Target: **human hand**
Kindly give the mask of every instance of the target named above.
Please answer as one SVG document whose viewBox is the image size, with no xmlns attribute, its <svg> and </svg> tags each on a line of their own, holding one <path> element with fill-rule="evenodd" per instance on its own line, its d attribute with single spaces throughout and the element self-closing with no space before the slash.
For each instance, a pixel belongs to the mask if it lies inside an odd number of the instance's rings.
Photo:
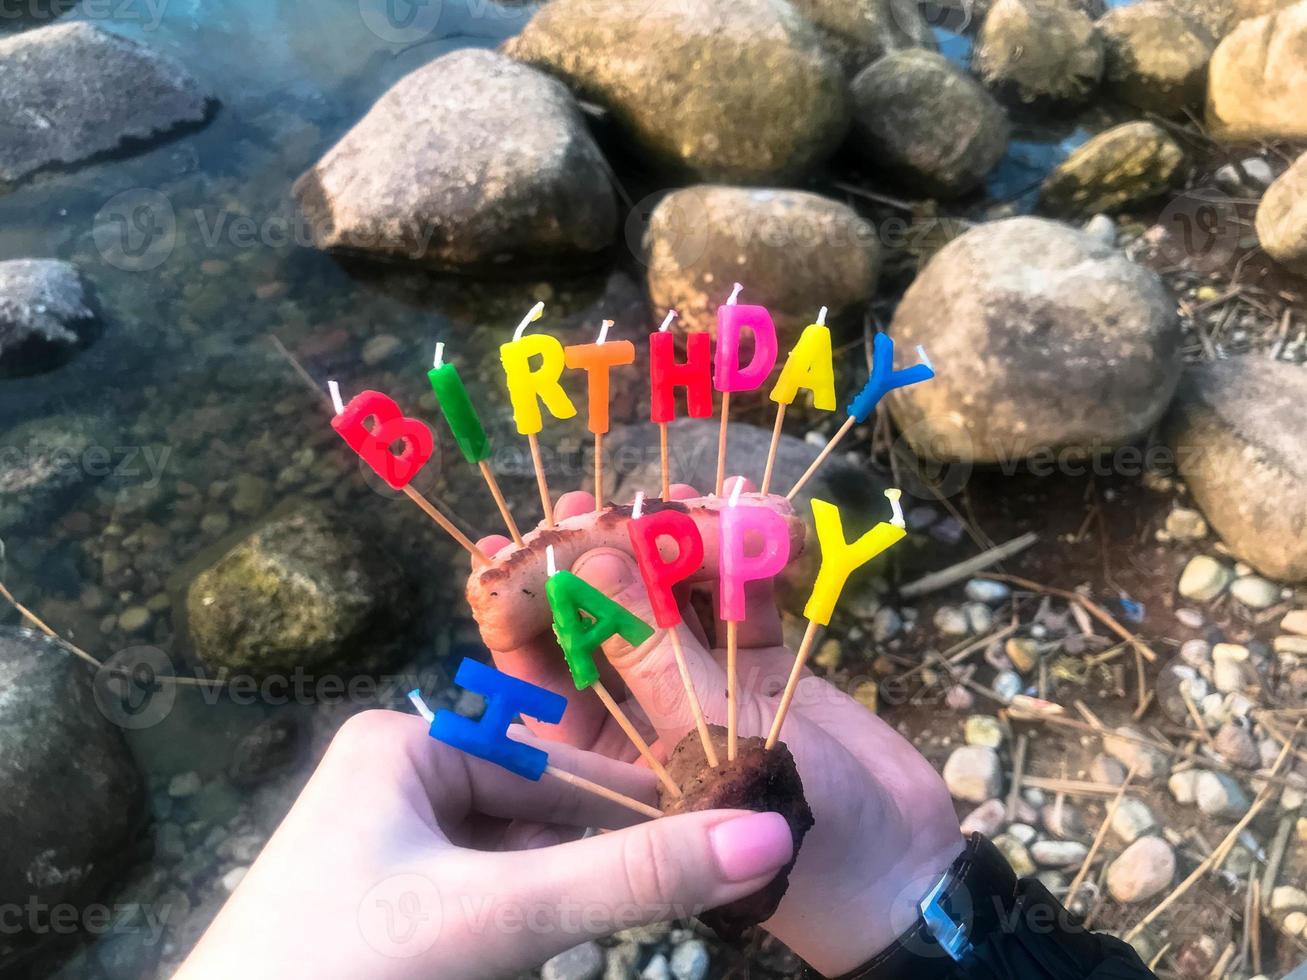
<svg viewBox="0 0 1307 980">
<path fill-rule="evenodd" d="M 783 902 L 764 927 L 824 974 L 835 976 L 862 964 L 904 932 L 916 919 L 916 905 L 964 847 L 948 792 L 940 776 L 916 749 L 874 714 L 829 683 L 805 672 L 781 734 L 795 758 L 816 823 L 804 841 Z M 490 644 L 497 667 L 569 698 L 569 710 L 560 726 L 533 726 L 537 731 L 613 758 L 633 760 L 637 752 L 597 698 L 578 696 L 552 632 L 524 636 L 512 621 L 512 603 L 474 602 L 473 611 L 486 638 L 515 640 Z M 694 724 L 668 635 L 662 631 L 636 649 L 615 638 L 606 647 L 605 685 L 665 756 Z M 795 655 L 783 643 L 781 620 L 770 581 L 747 586 L 748 618 L 738 626 L 740 735 L 767 735 Z M 710 722 L 726 723 L 724 625 L 715 619 L 713 588 L 701 584 L 680 594 L 685 623 L 679 630 L 695 691 Z M 570 569 L 646 622 L 654 621 L 649 600 L 633 556 L 624 548 L 607 546 L 584 551 Z M 594 500 L 587 492 L 565 493 L 556 506 L 556 520 L 584 533 Z M 508 556 L 512 547 L 506 538 L 490 537 L 479 542 L 486 554 Z M 543 580 L 512 583 L 544 600 Z M 684 485 L 672 487 L 672 498 L 691 501 L 697 492 Z"/>
<path fill-rule="evenodd" d="M 706 811 L 630 825 L 632 812 L 548 776 L 535 783 L 432 740 L 422 719 L 394 712 L 369 711 L 344 724 L 298 801 L 178 974 L 179 980 L 285 978 L 488 978 L 514 975 L 590 938 L 723 905 L 762 888 L 792 856 L 792 836 L 783 816 L 730 810 Z M 510 736 L 548 748 L 552 764 L 637 798 L 653 802 L 655 781 L 648 771 L 564 745 L 542 743 L 517 725 Z M 588 826 L 626 828 L 561 844 L 559 833 L 533 831 L 527 816 L 578 832 Z"/>
</svg>

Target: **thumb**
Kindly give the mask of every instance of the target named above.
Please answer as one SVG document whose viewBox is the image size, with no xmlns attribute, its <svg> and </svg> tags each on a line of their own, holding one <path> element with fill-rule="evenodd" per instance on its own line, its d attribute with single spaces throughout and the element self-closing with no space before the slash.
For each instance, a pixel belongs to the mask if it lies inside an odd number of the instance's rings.
<svg viewBox="0 0 1307 980">
<path fill-rule="evenodd" d="M 558 917 L 545 928 L 531 930 L 536 947 L 523 953 L 536 957 L 534 963 L 579 943 L 626 928 L 695 915 L 750 895 L 766 885 L 793 857 L 793 837 L 788 823 L 781 814 L 731 810 L 714 810 L 660 818 L 633 827 L 574 842 L 515 854 L 484 854 L 484 858 L 495 865 L 482 879 L 489 882 L 516 882 L 498 901 L 517 903 L 536 914 Z"/>
</svg>

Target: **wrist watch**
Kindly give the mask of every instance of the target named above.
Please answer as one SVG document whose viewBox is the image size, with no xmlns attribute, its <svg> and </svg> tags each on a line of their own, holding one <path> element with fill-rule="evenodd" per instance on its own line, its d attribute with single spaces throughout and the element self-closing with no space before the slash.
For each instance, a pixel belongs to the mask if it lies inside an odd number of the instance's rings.
<svg viewBox="0 0 1307 980">
<path fill-rule="evenodd" d="M 1035 878 L 1019 880 L 1002 853 L 980 833 L 971 835 L 963 852 L 918 905 L 918 918 L 912 927 L 868 962 L 837 980 L 944 980 L 1021 977 L 1048 977 L 1064 980 L 1152 976 L 1127 944 L 1089 932 Z M 806 972 L 808 979 L 822 976 L 809 968 Z"/>
</svg>

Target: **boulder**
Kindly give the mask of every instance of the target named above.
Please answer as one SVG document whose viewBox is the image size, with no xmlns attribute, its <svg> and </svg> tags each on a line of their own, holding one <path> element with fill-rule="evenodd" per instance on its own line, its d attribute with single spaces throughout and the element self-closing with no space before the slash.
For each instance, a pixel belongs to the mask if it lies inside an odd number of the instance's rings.
<svg viewBox="0 0 1307 980">
<path fill-rule="evenodd" d="M 1203 27 L 1217 41 L 1223 38 L 1242 21 L 1267 14 L 1290 6 L 1299 0 L 1164 0 L 1168 5 L 1180 11 Z"/>
<path fill-rule="evenodd" d="M 934 47 L 934 37 L 915 0 L 791 0 L 791 4 L 818 29 L 825 46 L 850 75 L 888 53 L 915 47 Z"/>
<path fill-rule="evenodd" d="M 53 367 L 68 357 L 77 348 L 87 342 L 95 320 L 78 270 L 70 263 L 52 259 L 21 259 L 0 262 L 0 376 L 27 374 Z"/>
<path fill-rule="evenodd" d="M 523 262 L 537 266 L 597 257 L 613 244 L 617 222 L 616 201 L 603 156 L 590 136 L 576 102 L 560 82 L 492 51 L 466 49 L 440 57 L 400 79 L 293 188 L 319 247 L 385 258 L 404 258 L 437 268 L 479 271 Z"/>
<path fill-rule="evenodd" d="M 803 327 L 815 320 L 819 305 L 828 305 L 833 318 L 863 308 L 874 294 L 880 269 L 880 247 L 874 227 L 842 203 L 803 191 L 699 185 L 668 193 L 651 214 L 644 241 L 649 294 L 660 319 L 669 308 L 679 311 L 672 328 L 679 332 L 716 330 L 716 308 L 727 300 L 735 278 L 747 279 L 742 301 L 766 305 L 776 322 L 784 352 Z"/>
<path fill-rule="evenodd" d="M 44 932 L 50 933 L 48 914 L 51 905 L 92 902 L 136 856 L 132 847 L 145 820 L 145 788 L 122 733 L 100 709 L 96 695 L 96 672 L 53 640 L 21 628 L 0 625 L 0 819 L 4 843 L 0 850 L 0 900 L 13 909 L 45 907 Z M 29 917 L 18 914 L 0 932 L 0 971 L 16 948 L 40 938 L 22 932 Z"/>
<path fill-rule="evenodd" d="M 1207 67 L 1216 43 L 1210 32 L 1199 23 L 1165 3 L 1149 2 L 1111 8 L 1097 23 L 1105 48 L 1104 85 L 1109 94 L 1127 104 L 1166 116 L 1179 116 L 1186 108 L 1201 106 L 1205 94 Z"/>
<path fill-rule="evenodd" d="M 937 197 L 956 197 L 976 189 L 1005 152 L 1010 127 L 1005 112 L 983 86 L 949 60 L 933 51 L 907 50 L 885 56 L 862 71 L 851 83 L 853 110 L 852 144 L 868 165 L 909 188 Z"/>
<path fill-rule="evenodd" d="M 936 379 L 892 392 L 887 401 L 914 451 L 929 458 L 994 462 L 1034 457 L 1050 463 L 1060 449 L 1072 457 L 1120 445 L 1147 430 L 1166 409 L 1179 376 L 1179 329 L 1174 304 L 1158 277 L 1102 241 L 1072 227 L 1040 218 L 1019 217 L 977 226 L 942 248 L 913 281 L 896 312 L 890 329 L 903 352 L 922 344 L 940 369 Z"/>
<path fill-rule="evenodd" d="M 1301 543 L 1307 538 L 1307 450 L 1302 423 L 1303 406 L 1307 404 L 1307 369 L 1284 362 L 1240 358 L 1194 365 L 1186 374 L 1164 428 L 1179 470 L 1205 517 L 1232 553 L 1272 579 L 1295 582 L 1307 580 L 1307 551 Z"/>
<path fill-rule="evenodd" d="M 1043 107 L 1083 102 L 1097 89 L 1103 73 L 1104 55 L 1102 40 L 1087 13 L 1067 0 L 995 0 L 977 37 L 972 66 L 983 82 L 1007 101 Z"/>
<path fill-rule="evenodd" d="M 1047 175 L 1040 189 L 1040 208 L 1050 213 L 1073 218 L 1086 218 L 1096 214 L 1114 212 L 1159 196 L 1182 182 L 1187 168 L 1185 151 L 1165 130 L 1151 122 L 1136 121 L 1115 126 L 1093 137 L 1076 149 Z"/>
<path fill-rule="evenodd" d="M 819 32 L 788 4 L 767 0 L 554 0 L 540 9 L 520 34 L 505 44 L 506 53 L 558 75 L 582 97 L 606 108 L 634 150 L 670 169 L 708 180 L 755 183 L 791 180 L 811 170 L 833 152 L 847 132 L 848 114 L 845 79 L 839 63 L 824 50 Z"/>
<path fill-rule="evenodd" d="M 1205 123 L 1211 136 L 1221 140 L 1234 141 L 1307 139 L 1307 19 L 1307 0 L 1301 1 L 1282 10 L 1241 22 L 1219 43 L 1209 65 Z"/>
<path fill-rule="evenodd" d="M 109 441 L 112 427 L 99 417 L 64 414 L 28 420 L 0 435 L 0 536 L 16 528 L 33 529 L 58 517 L 79 491 L 91 480 L 108 475 L 113 465 L 109 450 L 116 444 Z"/>
<path fill-rule="evenodd" d="M 45 168 L 74 165 L 121 147 L 129 141 L 145 141 L 183 125 L 203 122 L 216 103 L 180 64 L 135 42 L 83 21 L 53 24 L 0 39 L 0 91 L 6 93 L 0 107 L 0 128 L 6 135 L 0 143 L 0 184 L 14 181 Z"/>
<path fill-rule="evenodd" d="M 196 577 L 188 590 L 187 605 L 190 633 L 196 652 L 210 667 L 263 676 L 346 666 L 366 645 L 369 650 L 392 638 L 404 621 L 409 591 L 396 563 L 370 538 L 313 506 L 274 519 L 241 542 Z"/>
<path fill-rule="evenodd" d="M 1272 258 L 1294 271 L 1307 276 L 1307 152 L 1298 158 L 1266 191 L 1256 211 L 1255 227 L 1261 246 Z"/>
</svg>

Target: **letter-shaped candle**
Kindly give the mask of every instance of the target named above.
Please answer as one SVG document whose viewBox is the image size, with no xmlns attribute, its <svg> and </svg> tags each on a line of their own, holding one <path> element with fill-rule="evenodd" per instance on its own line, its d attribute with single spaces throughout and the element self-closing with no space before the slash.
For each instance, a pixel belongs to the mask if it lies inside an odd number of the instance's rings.
<svg viewBox="0 0 1307 980">
<path fill-rule="evenodd" d="M 773 318 L 764 306 L 728 303 L 719 307 L 717 313 L 717 341 L 714 377 L 714 386 L 721 392 L 750 391 L 762 386 L 775 364 L 778 352 L 777 338 Z M 753 336 L 753 353 L 747 366 L 740 365 L 740 347 L 745 330 Z"/>
<path fill-rule="evenodd" d="M 788 564 L 790 549 L 789 529 L 785 518 L 768 507 L 731 504 L 719 512 L 720 548 L 720 614 L 724 621 L 743 622 L 746 617 L 746 582 L 774 577 Z M 750 546 L 756 542 L 757 551 L 749 554 Z"/>
<path fill-rule="evenodd" d="M 609 432 L 610 384 L 610 371 L 614 367 L 632 364 L 635 359 L 635 347 L 630 341 L 612 341 L 602 340 L 596 343 L 565 347 L 565 363 L 567 368 L 584 370 L 587 376 L 588 394 L 588 428 L 591 433 L 599 435 Z"/>
<path fill-rule="evenodd" d="M 781 405 L 792 405 L 800 388 L 811 391 L 813 408 L 823 411 L 834 411 L 836 404 L 831 331 L 824 323 L 814 323 L 806 326 L 785 362 L 770 395 L 770 399 Z"/>
<path fill-rule="evenodd" d="M 541 401 L 555 418 L 562 420 L 573 418 L 577 411 L 559 382 L 565 366 L 565 355 L 562 343 L 550 335 L 537 333 L 520 336 L 501 346 L 500 353 L 506 376 L 517 430 L 523 435 L 536 435 L 542 430 Z M 539 356 L 541 365 L 533 369 L 530 359 Z"/>
<path fill-rule="evenodd" d="M 356 395 L 347 405 L 338 408 L 331 426 L 363 460 L 393 489 L 400 490 L 407 486 L 430 458 L 435 447 L 431 430 L 420 420 L 404 416 L 396 403 L 384 394 L 369 390 Z M 397 451 L 391 451 L 397 443 L 401 448 Z"/>
<path fill-rule="evenodd" d="M 848 414 L 860 424 L 865 422 L 880 401 L 889 391 L 931 379 L 936 376 L 922 346 L 917 348 L 921 362 L 899 371 L 893 370 L 894 350 L 893 340 L 887 334 L 877 333 L 873 342 L 873 363 L 871 375 L 867 383 L 848 406 Z"/>
<path fill-rule="evenodd" d="M 898 500 L 898 490 L 887 491 L 895 513 L 893 523 L 880 522 L 851 544 L 845 540 L 840 513 L 836 505 L 814 498 L 811 503 L 821 554 L 821 565 L 803 615 L 813 622 L 828 625 L 841 593 L 851 573 L 903 538 L 906 534 Z"/>
<path fill-rule="evenodd" d="M 481 422 L 455 366 L 451 363 L 445 363 L 443 357 L 444 344 L 437 344 L 434 367 L 428 372 L 428 377 L 436 396 L 438 404 L 466 461 L 474 466 L 491 455 L 489 442 Z"/>
<path fill-rule="evenodd" d="M 429 733 L 434 738 L 477 757 L 501 766 L 527 779 L 539 780 L 549 762 L 546 752 L 508 738 L 508 728 L 518 714 L 549 724 L 556 724 L 561 720 L 567 703 L 564 697 L 470 659 L 463 659 L 454 678 L 457 685 L 484 695 L 487 704 L 480 721 L 473 721 L 449 710 L 439 710 L 431 723 Z"/>
<path fill-rule="evenodd" d="M 704 546 L 696 522 L 686 512 L 669 509 L 634 518 L 628 522 L 628 531 L 635 557 L 651 601 L 657 626 L 664 629 L 675 627 L 683 620 L 673 592 L 673 587 L 697 571 L 704 559 Z M 675 550 L 674 558 L 664 560 L 660 547 L 660 539 L 668 539 Z"/>
<path fill-rule="evenodd" d="M 551 575 L 546 579 L 546 593 L 552 612 L 554 630 L 577 689 L 584 690 L 600 680 L 594 655 L 604 642 L 616 634 L 635 647 L 644 642 L 654 634 L 649 626 L 613 600 L 571 572 L 564 569 Z"/>
<path fill-rule="evenodd" d="M 675 339 L 670 332 L 663 331 L 650 334 L 651 421 L 662 424 L 671 423 L 676 417 L 675 391 L 679 386 L 686 389 L 687 415 L 692 418 L 709 418 L 713 412 L 711 350 L 711 339 L 707 331 L 692 332 L 686 336 L 686 361 L 681 363 L 676 362 Z"/>
</svg>

